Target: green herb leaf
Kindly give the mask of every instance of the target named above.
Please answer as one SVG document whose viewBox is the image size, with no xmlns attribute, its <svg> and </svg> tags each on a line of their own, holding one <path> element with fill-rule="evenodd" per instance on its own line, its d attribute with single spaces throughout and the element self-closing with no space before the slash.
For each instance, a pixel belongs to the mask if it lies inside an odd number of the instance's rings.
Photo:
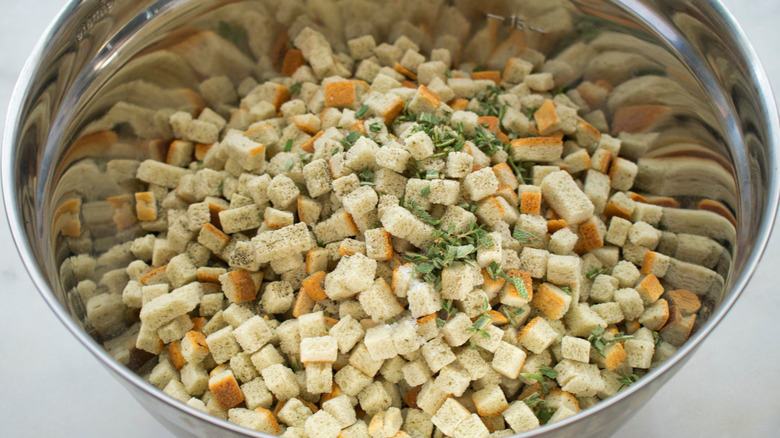
<svg viewBox="0 0 780 438">
<path fill-rule="evenodd" d="M 553 379 L 557 378 L 558 372 L 553 368 L 546 365 L 541 365 L 539 369 L 539 372 L 543 375 L 551 379 Z"/>
<path fill-rule="evenodd" d="M 520 297 L 526 300 L 530 300 L 531 299 L 528 293 L 525 283 L 522 278 L 513 276 L 510 277 L 507 273 L 501 272 L 501 276 L 507 281 L 511 283 L 514 286 Z"/>
<path fill-rule="evenodd" d="M 541 248 L 543 245 L 543 241 L 541 238 L 522 229 L 517 225 L 514 230 L 512 235 L 514 239 L 519 241 L 524 247 Z"/>
<path fill-rule="evenodd" d="M 290 152 L 292 149 L 293 145 L 293 141 L 292 139 L 288 139 L 283 150 L 285 152 Z"/>
<path fill-rule="evenodd" d="M 291 160 L 288 160 L 285 166 L 285 171 L 290 171 L 291 169 L 294 165 L 294 160 L 290 159 Z"/>
<path fill-rule="evenodd" d="M 593 269 L 589 271 L 586 275 L 587 279 L 593 280 L 600 275 L 606 274 L 610 271 L 606 268 L 602 268 L 604 269 Z"/>
<path fill-rule="evenodd" d="M 451 70 L 450 69 L 446 69 L 445 72 L 446 77 L 448 78 L 452 78 L 453 76 L 453 74 Z"/>
<path fill-rule="evenodd" d="M 345 150 L 349 150 L 357 141 L 357 140 L 363 135 L 355 131 L 351 131 L 341 140 L 341 144 L 344 146 Z"/>
<path fill-rule="evenodd" d="M 622 390 L 624 388 L 629 386 L 633 383 L 637 381 L 639 378 L 636 374 L 633 373 L 629 375 L 624 372 L 623 377 L 619 377 L 618 376 L 617 381 L 621 383 L 621 385 L 618 390 Z"/>
<path fill-rule="evenodd" d="M 536 380 L 542 383 L 546 382 L 547 379 L 543 376 L 538 374 L 528 373 L 520 373 L 520 376 L 531 379 Z"/>
<path fill-rule="evenodd" d="M 573 292 L 571 287 L 569 286 L 561 286 L 560 289 L 565 293 L 568 295 L 571 295 L 572 293 Z"/>
<path fill-rule="evenodd" d="M 417 206 L 415 202 L 411 200 L 406 202 L 407 208 L 413 213 L 421 220 L 427 224 L 434 226 L 438 226 L 441 220 L 434 217 L 429 214 L 424 208 Z"/>
<path fill-rule="evenodd" d="M 496 281 L 500 277 L 501 269 L 501 264 L 498 262 L 493 261 L 487 268 L 487 271 L 492 280 Z"/>
<path fill-rule="evenodd" d="M 415 270 L 420 273 L 425 274 L 429 273 L 433 271 L 435 267 L 433 263 L 429 262 L 426 262 L 416 265 Z"/>
<path fill-rule="evenodd" d="M 445 326 L 446 324 L 446 322 L 440 318 L 437 318 L 436 322 L 438 327 L 441 328 Z"/>
<path fill-rule="evenodd" d="M 369 128 L 371 132 L 377 133 L 382 131 L 383 125 L 379 122 L 374 122 L 369 125 Z"/>
<path fill-rule="evenodd" d="M 302 86 L 302 85 L 299 81 L 291 86 L 289 90 L 290 94 L 295 95 L 299 94 L 301 90 Z"/>
<path fill-rule="evenodd" d="M 364 105 L 355 113 L 355 117 L 359 119 L 363 117 L 367 113 L 370 108 L 368 105 Z"/>
<path fill-rule="evenodd" d="M 421 190 L 420 195 L 423 197 L 427 197 L 429 196 L 431 192 L 431 188 L 429 184 L 428 186 L 427 186 Z"/>
<path fill-rule="evenodd" d="M 633 339 L 633 335 L 626 335 L 619 333 L 610 339 L 606 339 L 603 335 L 605 331 L 604 327 L 599 326 L 590 333 L 588 340 L 592 346 L 601 356 L 606 358 L 605 348 L 611 344 L 620 341 Z"/>
</svg>

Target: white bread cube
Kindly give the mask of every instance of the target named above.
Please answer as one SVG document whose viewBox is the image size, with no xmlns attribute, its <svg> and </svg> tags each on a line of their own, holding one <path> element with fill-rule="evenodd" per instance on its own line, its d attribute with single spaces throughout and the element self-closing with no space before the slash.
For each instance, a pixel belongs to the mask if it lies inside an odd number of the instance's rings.
<svg viewBox="0 0 780 438">
<path fill-rule="evenodd" d="M 439 225 L 439 230 L 448 230 L 450 226 L 453 226 L 455 231 L 459 233 L 466 231 L 472 222 L 476 223 L 477 219 L 474 214 L 458 206 L 451 205 L 447 207 L 445 214 L 441 217 L 441 221 Z"/>
<path fill-rule="evenodd" d="M 586 364 L 581 362 L 564 359 L 553 368 L 558 372 L 556 379 L 562 390 L 569 392 L 578 397 L 584 397 L 596 395 L 602 389 L 604 384 L 597 366 L 592 364 Z"/>
<path fill-rule="evenodd" d="M 157 332 L 158 335 L 163 342 L 167 344 L 180 339 L 193 328 L 193 323 L 188 315 L 182 315 L 161 327 Z"/>
<path fill-rule="evenodd" d="M 233 303 L 222 312 L 222 316 L 225 321 L 235 329 L 254 316 L 254 312 L 246 305 L 242 305 L 237 303 Z"/>
<path fill-rule="evenodd" d="M 444 342 L 442 338 L 435 338 L 426 342 L 422 347 L 422 355 L 431 371 L 435 373 L 440 371 L 442 368 L 456 360 L 456 357 L 448 345 Z"/>
<path fill-rule="evenodd" d="M 248 409 L 255 409 L 259 407 L 267 409 L 271 407 L 273 400 L 272 394 L 268 391 L 262 378 L 258 377 L 246 383 L 245 383 L 240 386 L 242 392 Z"/>
<path fill-rule="evenodd" d="M 278 400 L 287 400 L 294 397 L 297 397 L 300 392 L 300 387 L 297 378 L 291 369 L 281 364 L 273 364 L 261 371 L 262 376 L 266 386 L 274 395 Z"/>
<path fill-rule="evenodd" d="M 478 414 L 483 417 L 493 418 L 496 417 L 509 408 L 509 406 L 504 393 L 499 386 L 491 386 L 475 392 L 471 396 Z"/>
<path fill-rule="evenodd" d="M 340 395 L 340 396 L 330 399 L 322 403 L 322 409 L 331 414 L 339 423 L 342 428 L 348 427 L 356 423 L 357 419 L 355 410 L 348 396 L 346 395 Z"/>
<path fill-rule="evenodd" d="M 277 417 L 285 424 L 292 427 L 303 427 L 307 419 L 313 415 L 312 410 L 307 406 L 298 398 L 290 398 L 277 413 Z"/>
<path fill-rule="evenodd" d="M 490 232 L 487 236 L 494 245 L 487 247 L 480 244 L 477 250 L 477 264 L 482 267 L 490 266 L 491 263 L 495 262 L 499 263 L 503 260 L 502 251 L 502 235 L 498 232 Z"/>
<path fill-rule="evenodd" d="M 274 206 L 280 209 L 286 209 L 295 202 L 300 195 L 301 194 L 299 189 L 293 180 L 285 175 L 278 175 L 272 179 L 267 190 L 267 195 Z"/>
<path fill-rule="evenodd" d="M 240 352 L 240 347 L 233 335 L 233 328 L 228 326 L 221 329 L 211 334 L 206 337 L 206 342 L 212 357 L 217 364 L 225 363 L 232 357 Z"/>
<path fill-rule="evenodd" d="M 470 374 L 460 366 L 455 363 L 443 367 L 439 372 L 434 382 L 435 385 L 442 391 L 448 394 L 451 394 L 457 397 L 461 396 L 469 386 L 471 382 Z"/>
<path fill-rule="evenodd" d="M 356 60 L 369 58 L 373 53 L 376 47 L 376 43 L 372 35 L 366 35 L 361 37 L 352 39 L 347 42 L 348 48 L 351 56 Z"/>
<path fill-rule="evenodd" d="M 550 255 L 548 251 L 529 247 L 525 247 L 520 255 L 520 265 L 519 270 L 529 273 L 534 278 L 543 278 L 547 273 L 548 262 Z"/>
<path fill-rule="evenodd" d="M 351 397 L 355 397 L 374 380 L 351 365 L 346 365 L 339 370 L 334 376 L 334 381 L 343 393 Z"/>
<path fill-rule="evenodd" d="M 534 429 L 540 426 L 539 420 L 525 402 L 519 400 L 512 403 L 507 410 L 502 413 L 503 418 L 515 433 L 520 433 Z"/>
<path fill-rule="evenodd" d="M 610 193 L 610 181 L 608 176 L 596 170 L 591 169 L 587 172 L 584 185 L 583 190 L 594 206 L 596 213 L 604 210 L 606 204 Z"/>
<path fill-rule="evenodd" d="M 565 227 L 557 231 L 551 236 L 549 244 L 549 251 L 558 255 L 569 255 L 573 250 L 578 240 L 578 236 L 567 227 Z"/>
<path fill-rule="evenodd" d="M 405 355 L 415 352 L 421 347 L 420 340 L 417 334 L 417 325 L 414 320 L 404 319 L 397 323 L 392 334 L 392 340 L 395 348 L 398 354 Z"/>
<path fill-rule="evenodd" d="M 310 417 L 306 419 L 304 428 L 306 435 L 311 437 L 315 436 L 325 438 L 337 438 L 341 432 L 341 428 L 339 422 L 331 414 L 324 410 L 320 410 Z"/>
<path fill-rule="evenodd" d="M 317 394 L 330 393 L 332 390 L 333 378 L 332 363 L 307 363 L 305 372 L 306 392 L 313 394 Z"/>
<path fill-rule="evenodd" d="M 644 304 L 640 295 L 634 288 L 622 288 L 614 292 L 614 301 L 619 304 L 626 320 L 633 320 L 638 318 L 644 311 Z"/>
<path fill-rule="evenodd" d="M 192 283 L 176 289 L 169 293 L 157 297 L 144 305 L 140 313 L 140 319 L 149 329 L 154 330 L 160 327 L 170 321 L 195 309 L 199 303 L 204 291 L 199 283 Z"/>
<path fill-rule="evenodd" d="M 518 335 L 518 340 L 523 347 L 535 354 L 540 354 L 550 346 L 557 339 L 558 334 L 548 323 L 543 317 L 536 317 L 529 322 Z"/>
<path fill-rule="evenodd" d="M 376 154 L 376 162 L 378 166 L 389 169 L 398 173 L 403 173 L 406 169 L 408 161 L 411 156 L 411 153 L 405 149 L 385 145 L 380 148 L 379 149 Z"/>
<path fill-rule="evenodd" d="M 200 363 L 208 356 L 209 351 L 204 334 L 196 331 L 188 331 L 181 340 L 181 352 L 184 359 L 189 363 Z"/>
<path fill-rule="evenodd" d="M 471 173 L 464 178 L 462 186 L 466 193 L 472 201 L 479 201 L 495 193 L 498 189 L 499 183 L 492 168 L 485 168 L 472 173 Z"/>
<path fill-rule="evenodd" d="M 310 196 L 316 198 L 331 191 L 331 186 L 333 179 L 327 162 L 323 159 L 318 159 L 306 164 L 303 168 L 303 174 L 305 183 Z"/>
<path fill-rule="evenodd" d="M 286 281 L 277 281 L 266 284 L 261 299 L 264 311 L 270 314 L 277 314 L 284 313 L 291 308 L 295 297 L 291 284 Z"/>
<path fill-rule="evenodd" d="M 569 174 L 563 170 L 551 173 L 544 177 L 541 183 L 541 189 L 544 200 L 554 209 L 557 214 L 569 224 L 573 225 L 581 223 L 593 216 L 594 210 L 594 205 L 588 197 L 577 185 Z"/>
<path fill-rule="evenodd" d="M 442 405 L 430 419 L 433 424 L 444 433 L 450 436 L 454 433 L 455 429 L 459 423 L 470 417 L 471 413 L 470 411 L 453 398 L 447 398 Z"/>
<path fill-rule="evenodd" d="M 231 370 L 227 369 L 220 372 L 212 373 L 208 381 L 209 390 L 216 400 L 221 410 L 226 410 L 236 406 L 244 400 L 243 394 Z"/>
<path fill-rule="evenodd" d="M 412 279 L 407 294 L 408 306 L 413 317 L 418 318 L 434 313 L 442 309 L 442 304 L 439 292 L 429 283 Z"/>
<path fill-rule="evenodd" d="M 654 343 L 651 341 L 635 339 L 631 339 L 626 341 L 624 345 L 626 354 L 626 363 L 631 367 L 643 369 L 649 369 L 651 365 L 655 347 Z"/>
<path fill-rule="evenodd" d="M 471 414 L 471 416 L 458 424 L 453 433 L 453 438 L 487 438 L 490 434 L 488 429 L 477 414 Z"/>
<path fill-rule="evenodd" d="M 472 380 L 476 380 L 486 376 L 491 369 L 490 365 L 485 360 L 481 355 L 480 352 L 469 347 L 463 347 L 457 351 L 456 356 L 461 365 L 470 375 Z M 500 337 L 498 340 L 501 341 Z"/>
<path fill-rule="evenodd" d="M 378 278 L 371 287 L 359 294 L 358 299 L 366 313 L 371 316 L 374 321 L 384 321 L 394 317 L 402 312 L 404 309 L 398 302 L 389 285 L 382 278 Z"/>
<path fill-rule="evenodd" d="M 611 180 L 611 185 L 614 190 L 629 190 L 633 187 L 638 171 L 638 165 L 621 157 L 618 157 L 613 160 L 609 170 L 609 176 Z"/>
<path fill-rule="evenodd" d="M 365 388 L 358 394 L 358 398 L 361 408 L 365 411 L 367 415 L 372 416 L 381 411 L 388 409 L 392 403 L 391 397 L 382 382 L 376 381 Z"/>
<path fill-rule="evenodd" d="M 625 243 L 628 237 L 629 232 L 632 226 L 631 222 L 619 216 L 613 216 L 610 223 L 605 239 L 606 242 L 622 247 Z"/>
<path fill-rule="evenodd" d="M 402 371 L 405 382 L 413 387 L 419 386 L 425 383 L 431 379 L 431 372 L 425 363 L 421 358 L 413 361 L 408 362 L 402 366 Z"/>
<path fill-rule="evenodd" d="M 330 363 L 335 362 L 338 354 L 338 347 L 336 338 L 329 336 L 323 336 L 319 337 L 310 337 L 301 339 L 300 350 L 300 360 L 304 363 Z"/>
<path fill-rule="evenodd" d="M 499 347 L 504 335 L 504 331 L 489 323 L 483 330 L 488 334 L 484 335 L 480 333 L 476 333 L 471 336 L 471 340 L 479 347 L 490 352 L 495 353 L 498 347 Z"/>
<path fill-rule="evenodd" d="M 352 351 L 349 357 L 348 363 L 369 377 L 373 377 L 380 370 L 383 363 L 383 359 L 377 360 L 373 359 L 364 342 L 360 342 Z"/>
<path fill-rule="evenodd" d="M 435 415 L 438 410 L 449 397 L 449 394 L 443 392 L 435 385 L 433 381 L 430 380 L 423 384 L 417 396 L 417 404 L 420 409 L 427 414 L 432 416 Z"/>
<path fill-rule="evenodd" d="M 636 207 L 631 217 L 631 222 L 643 221 L 653 226 L 658 226 L 663 216 L 663 208 L 659 206 L 645 203 L 636 203 Z"/>
<path fill-rule="evenodd" d="M 329 333 L 325 322 L 324 315 L 322 311 L 312 312 L 298 317 L 298 323 L 299 335 L 301 339 L 312 337 L 318 337 L 325 336 Z"/>
<path fill-rule="evenodd" d="M 237 380 L 241 383 L 248 382 L 258 377 L 259 373 L 253 365 L 249 354 L 245 352 L 240 352 L 232 357 L 229 362 L 229 367 L 233 372 Z"/>
<path fill-rule="evenodd" d="M 609 275 L 603 274 L 597 276 L 593 281 L 590 290 L 589 298 L 597 303 L 604 303 L 613 301 L 614 292 L 619 288 L 620 283 L 618 279 Z"/>
<path fill-rule="evenodd" d="M 471 292 L 476 279 L 474 269 L 466 264 L 459 262 L 447 267 L 442 270 L 442 281 L 441 294 L 443 299 L 452 300 L 464 300 L 469 292 Z"/>
<path fill-rule="evenodd" d="M 552 283 L 559 285 L 567 285 L 573 287 L 577 287 L 580 283 L 581 259 L 576 256 L 549 255 L 548 259 L 547 270 L 547 280 Z"/>
<path fill-rule="evenodd" d="M 419 131 L 407 137 L 404 143 L 404 147 L 408 150 L 413 158 L 419 161 L 429 157 L 434 154 L 435 148 L 431 138 L 423 131 Z"/>
<path fill-rule="evenodd" d="M 619 286 L 622 288 L 633 287 L 636 283 L 640 276 L 640 272 L 633 263 L 624 260 L 618 263 L 612 270 L 611 275 L 619 281 Z"/>
<path fill-rule="evenodd" d="M 591 344 L 585 339 L 569 336 L 564 336 L 561 345 L 561 350 L 563 358 L 581 362 L 588 363 L 590 359 Z"/>
<path fill-rule="evenodd" d="M 397 356 L 397 352 L 394 345 L 392 335 L 392 329 L 386 324 L 380 324 L 366 330 L 366 334 L 364 339 L 364 343 L 372 359 L 379 361 L 390 359 Z"/>
<path fill-rule="evenodd" d="M 336 339 L 339 350 L 341 353 L 345 354 L 350 351 L 359 340 L 363 338 L 365 332 L 359 322 L 354 319 L 351 315 L 346 315 L 340 319 L 338 323 L 331 328 L 329 334 Z"/>
<path fill-rule="evenodd" d="M 660 241 L 662 234 L 662 232 L 647 223 L 642 221 L 638 221 L 633 224 L 629 230 L 628 235 L 628 240 L 633 244 L 645 247 L 651 250 L 655 249 Z"/>
<path fill-rule="evenodd" d="M 624 319 L 624 315 L 620 304 L 615 302 L 610 302 L 608 303 L 604 303 L 598 304 L 591 306 L 591 310 L 601 317 L 606 323 L 611 325 L 621 323 Z"/>
<path fill-rule="evenodd" d="M 526 358 L 526 353 L 521 349 L 508 343 L 502 341 L 496 350 L 491 364 L 492 368 L 505 377 L 512 379 L 516 379 L 518 376 Z"/>
<path fill-rule="evenodd" d="M 450 178 L 461 178 L 465 177 L 471 173 L 473 166 L 473 157 L 465 152 L 452 152 L 448 154 L 445 169 L 446 176 Z"/>
<path fill-rule="evenodd" d="M 598 327 L 607 327 L 606 322 L 597 314 L 591 310 L 587 303 L 579 303 L 576 305 L 572 305 L 564 318 L 564 320 L 571 336 L 583 337 L 587 337 L 592 331 Z"/>
</svg>

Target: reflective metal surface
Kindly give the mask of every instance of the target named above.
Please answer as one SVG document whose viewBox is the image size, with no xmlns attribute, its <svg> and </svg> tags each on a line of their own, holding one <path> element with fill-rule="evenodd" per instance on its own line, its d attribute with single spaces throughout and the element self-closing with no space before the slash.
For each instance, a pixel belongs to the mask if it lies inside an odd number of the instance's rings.
<svg viewBox="0 0 780 438">
<path fill-rule="evenodd" d="M 10 106 L 2 150 L 3 196 L 16 244 L 33 280 L 58 317 L 155 417 L 180 436 L 260 436 L 173 401 L 132 372 L 142 363 L 119 364 L 100 345 L 118 336 L 124 327 L 95 327 L 87 322 L 85 296 L 76 287 L 80 280 L 99 277 L 118 267 L 117 258 L 99 256 L 116 244 L 146 233 L 136 224 L 119 224 L 114 217 L 122 207 L 122 195 L 134 192 L 133 182 L 108 178 L 105 163 L 111 159 L 141 159 L 158 155 L 155 139 L 170 137 L 166 116 L 176 109 L 196 110 L 210 105 L 198 88 L 203 79 L 225 75 L 237 84 L 249 74 L 260 80 L 274 75 L 293 36 L 308 24 L 326 35 L 336 51 L 344 51 L 347 39 L 370 33 L 381 43 L 405 35 L 419 44 L 424 54 L 436 47 L 450 48 L 459 62 L 500 69 L 512 55 L 536 60 L 535 50 L 549 58 L 541 70 L 553 72 L 557 86 L 575 85 L 583 81 L 606 80 L 615 90 L 601 108 L 614 133 L 629 131 L 622 141 L 641 168 L 636 187 L 644 194 L 674 198 L 684 210 L 666 209 L 662 225 L 670 231 L 705 234 L 725 248 L 714 268 L 725 281 L 698 286 L 705 301 L 692 337 L 674 357 L 629 388 L 574 417 L 522 436 L 605 436 L 617 429 L 673 375 L 735 302 L 758 262 L 776 214 L 778 193 L 777 167 L 778 119 L 766 78 L 741 32 L 720 6 L 709 2 L 655 0 L 639 1 L 565 0 L 537 2 L 500 0 L 485 1 L 379 2 L 357 0 L 263 1 L 152 1 L 103 0 L 73 2 L 49 28 L 24 69 Z M 69 258 L 78 254 L 92 254 L 97 258 L 91 272 L 80 272 Z M 638 113 L 651 123 L 636 124 Z"/>
</svg>

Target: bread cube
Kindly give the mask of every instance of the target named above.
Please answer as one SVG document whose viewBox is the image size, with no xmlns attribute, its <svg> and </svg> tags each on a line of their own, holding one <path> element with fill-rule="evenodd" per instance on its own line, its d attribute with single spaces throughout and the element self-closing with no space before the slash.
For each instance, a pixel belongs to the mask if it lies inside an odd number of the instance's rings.
<svg viewBox="0 0 780 438">
<path fill-rule="evenodd" d="M 392 335 L 392 329 L 386 324 L 379 324 L 377 326 L 367 329 L 364 341 L 366 347 L 372 359 L 379 361 L 390 359 L 397 356 L 397 352 L 394 345 Z"/>
<path fill-rule="evenodd" d="M 224 371 L 212 374 L 208 381 L 208 386 L 209 390 L 216 400 L 221 410 L 226 410 L 236 406 L 244 400 L 244 396 L 231 370 L 224 370 Z"/>
<path fill-rule="evenodd" d="M 483 417 L 494 418 L 509 408 L 509 406 L 504 393 L 499 386 L 491 386 L 478 391 L 477 391 L 472 394 L 472 399 L 478 414 Z"/>
<path fill-rule="evenodd" d="M 498 180 L 491 168 L 485 168 L 469 174 L 464 179 L 462 186 L 466 193 L 472 201 L 479 201 L 495 193 L 499 186 Z"/>
<path fill-rule="evenodd" d="M 520 433 L 534 429 L 540 426 L 539 420 L 525 402 L 519 400 L 512 403 L 507 410 L 502 413 L 503 418 L 515 433 Z"/>
<path fill-rule="evenodd" d="M 354 424 L 357 420 L 355 410 L 348 396 L 344 395 L 340 395 L 340 396 L 330 399 L 322 403 L 322 409 L 331 414 L 339 423 L 342 428 L 348 427 Z"/>
<path fill-rule="evenodd" d="M 341 427 L 337 419 L 325 410 L 319 410 L 310 417 L 306 419 L 304 428 L 307 436 L 315 436 L 325 438 L 337 438 L 341 432 Z"/>
<path fill-rule="evenodd" d="M 477 414 L 471 414 L 471 416 L 458 424 L 452 434 L 453 438 L 487 438 L 490 434 L 488 429 Z"/>
<path fill-rule="evenodd" d="M 298 381 L 291 369 L 281 364 L 273 364 L 262 370 L 261 373 L 266 386 L 274 395 L 278 400 L 286 400 L 298 396 L 300 389 Z"/>
<path fill-rule="evenodd" d="M 512 379 L 516 379 L 518 376 L 526 358 L 526 353 L 518 347 L 502 341 L 494 354 L 493 359 L 491 364 L 492 368 L 505 377 Z"/>
<path fill-rule="evenodd" d="M 535 354 L 540 354 L 550 346 L 557 338 L 558 334 L 548 323 L 544 318 L 536 317 L 529 322 L 518 335 L 518 339 L 521 345 Z"/>
<path fill-rule="evenodd" d="M 532 304 L 549 317 L 553 319 L 561 319 L 568 310 L 572 300 L 571 292 L 567 293 L 562 289 L 550 283 L 543 283 L 533 295 Z"/>
<path fill-rule="evenodd" d="M 555 211 L 560 217 L 570 224 L 579 224 L 587 220 L 593 215 L 595 208 L 593 204 L 586 194 L 580 189 L 569 174 L 563 170 L 551 173 L 544 177 L 541 183 L 541 187 L 542 195 L 545 200 Z"/>
<path fill-rule="evenodd" d="M 345 354 L 350 351 L 359 340 L 363 338 L 364 334 L 364 330 L 358 321 L 357 321 L 350 315 L 346 315 L 340 319 L 338 323 L 331 328 L 329 334 L 336 339 L 339 350 L 341 353 Z"/>
<path fill-rule="evenodd" d="M 283 281 L 277 281 L 266 284 L 265 289 L 262 295 L 261 300 L 264 310 L 270 314 L 277 314 L 284 313 L 291 308 L 294 300 L 294 292 L 289 282 Z"/>
<path fill-rule="evenodd" d="M 358 299 L 366 313 L 371 316 L 374 321 L 384 321 L 394 317 L 402 312 L 404 309 L 398 302 L 389 285 L 381 278 L 374 281 L 373 285 L 359 294 Z"/>
</svg>

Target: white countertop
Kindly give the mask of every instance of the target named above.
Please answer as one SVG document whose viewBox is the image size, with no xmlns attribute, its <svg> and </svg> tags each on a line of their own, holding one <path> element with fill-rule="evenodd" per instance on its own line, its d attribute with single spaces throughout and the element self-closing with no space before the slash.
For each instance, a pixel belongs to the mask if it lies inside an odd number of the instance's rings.
<svg viewBox="0 0 780 438">
<path fill-rule="evenodd" d="M 3 393 L 0 402 L 1 435 L 10 437 L 37 436 L 127 437 L 172 436 L 147 413 L 69 333 L 55 317 L 33 286 L 14 249 L 4 214 L 0 215 L 0 283 L 5 285 L 0 313 L 0 344 L 7 353 L 0 355 L 0 380 Z M 780 301 L 774 270 L 780 260 L 780 243 L 776 234 L 770 242 L 765 256 L 743 296 L 685 367 L 629 422 L 614 437 L 637 438 L 662 436 L 685 437 L 738 436 L 767 437 L 780 435 L 780 381 L 775 375 L 780 361 L 780 345 L 774 338 Z M 0 114 L 4 116 L 16 78 L 35 43 L 64 2 L 53 0 L 26 2 L 0 0 L 5 12 L 0 17 L 0 44 L 5 62 L 0 65 Z M 724 0 L 753 43 L 776 90 L 780 90 L 780 59 L 777 55 L 780 0 Z"/>
</svg>

